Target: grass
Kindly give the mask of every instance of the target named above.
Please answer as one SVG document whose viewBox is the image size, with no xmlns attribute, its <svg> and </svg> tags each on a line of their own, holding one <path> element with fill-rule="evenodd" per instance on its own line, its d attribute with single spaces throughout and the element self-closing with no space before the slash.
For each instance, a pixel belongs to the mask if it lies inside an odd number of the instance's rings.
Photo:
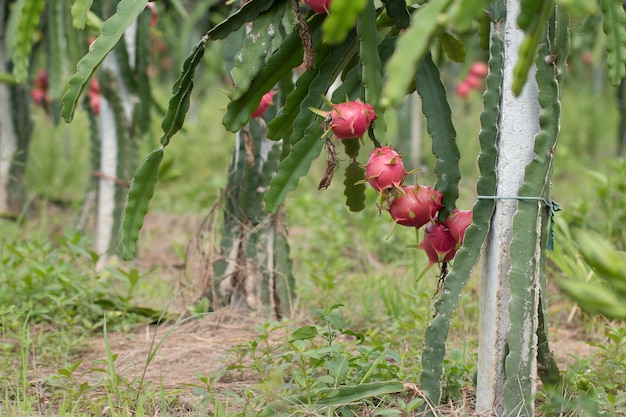
<svg viewBox="0 0 626 417">
<path fill-rule="evenodd" d="M 413 231 L 399 228 L 387 239 L 392 223 L 375 208 L 375 194 L 368 190 L 366 210 L 352 214 L 344 207 L 340 178 L 325 192 L 315 190 L 324 167 L 319 160 L 287 201 L 290 238 L 298 285 L 299 308 L 294 318 L 278 322 L 256 321 L 246 336 L 227 349 L 218 370 L 206 373 L 207 365 L 199 362 L 194 383 L 169 388 L 166 375 L 147 381 L 128 373 L 112 340 L 120 334 L 141 337 L 136 329 L 153 329 L 152 356 L 144 365 L 152 367 L 160 353 L 153 349 L 172 334 L 160 334 L 147 324 L 159 318 L 161 307 L 172 300 L 172 276 L 159 269 L 142 270 L 138 264 L 121 264 L 97 271 L 97 256 L 90 252 L 90 237 L 71 232 L 72 219 L 81 203 L 87 174 L 83 163 L 89 151 L 80 119 L 70 128 L 53 126 L 39 113 L 27 171 L 28 187 L 38 210 L 22 225 L 0 219 L 0 306 L 0 414 L 10 416 L 35 415 L 205 415 L 207 409 L 215 416 L 253 415 L 270 402 L 278 407 L 286 397 L 301 395 L 301 415 L 350 415 L 351 408 L 340 402 L 358 398 L 357 415 L 410 416 L 423 403 L 415 386 L 395 395 L 368 394 L 396 389 L 389 380 L 415 381 L 419 372 L 423 332 L 430 319 L 437 278 L 434 268 L 416 285 L 415 278 L 428 264 L 423 253 L 407 247 L 417 242 Z M 563 125 L 553 183 L 553 196 L 565 210 L 557 216 L 566 224 L 580 222 L 597 230 L 610 230 L 613 241 L 624 243 L 618 231 L 625 202 L 620 199 L 620 183 L 597 187 L 602 176 L 581 174 L 584 168 L 614 179 L 623 169 L 619 162 L 610 163 L 618 118 L 612 102 L 603 99 L 607 93 L 569 86 L 563 91 Z M 232 146 L 232 135 L 225 133 L 218 122 L 226 97 L 207 93 L 197 115 L 173 141 L 166 153 L 166 162 L 151 210 L 180 218 L 207 213 L 224 181 Z M 622 385 L 626 368 L 626 333 L 616 324 L 597 317 L 577 316 L 589 323 L 576 326 L 581 335 L 594 341 L 595 353 L 574 358 L 564 373 L 569 390 L 543 394 L 540 410 L 544 415 L 625 415 L 626 394 Z M 444 396 L 451 402 L 449 415 L 464 415 L 469 412 L 476 362 L 478 307 L 477 279 L 472 280 L 453 322 L 445 365 Z M 459 141 L 463 155 L 460 206 L 470 208 L 475 196 L 479 96 L 473 96 L 469 102 L 452 101 Z M 551 279 L 570 279 L 581 271 L 575 250 L 557 232 Z M 557 292 L 549 294 L 553 327 L 564 323 L 573 304 Z M 82 362 L 90 341 L 96 340 L 104 345 L 103 355 L 89 364 Z M 339 399 L 323 408 L 306 406 L 321 392 L 332 392 Z M 431 166 L 428 139 L 423 146 L 424 161 Z M 61 202 L 70 209 L 50 210 L 50 201 Z M 433 183 L 432 172 L 423 172 L 419 181 Z M 603 206 L 601 193 L 618 194 Z M 361 391 L 336 390 L 344 384 L 360 387 Z M 151 245 L 159 236 L 143 236 Z M 52 131 L 53 141 L 43 132 Z M 59 164 L 65 158 L 76 162 Z"/>
</svg>

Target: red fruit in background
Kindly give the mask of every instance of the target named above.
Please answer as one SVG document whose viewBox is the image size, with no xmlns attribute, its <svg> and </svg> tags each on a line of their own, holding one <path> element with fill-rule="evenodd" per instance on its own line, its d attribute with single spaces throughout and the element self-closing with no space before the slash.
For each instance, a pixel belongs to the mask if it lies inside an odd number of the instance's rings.
<svg viewBox="0 0 626 417">
<path fill-rule="evenodd" d="M 99 115 L 100 101 L 100 88 L 99 83 L 97 78 L 91 78 L 87 95 L 88 97 L 89 103 L 95 115 Z"/>
<path fill-rule="evenodd" d="M 327 14 L 329 10 L 331 0 L 303 0 L 306 5 L 310 8 L 317 14 Z"/>
<path fill-rule="evenodd" d="M 376 119 L 376 115 L 372 105 L 356 100 L 357 101 L 346 102 L 333 105 L 333 109 L 327 114 L 331 121 L 330 128 L 333 132 L 335 137 L 339 139 L 346 139 L 358 137 L 362 137 L 368 129 L 372 121 Z"/>
<path fill-rule="evenodd" d="M 33 83 L 34 87 L 43 91 L 46 92 L 48 89 L 47 71 L 45 69 L 41 69 Z"/>
<path fill-rule="evenodd" d="M 30 93 L 31 97 L 35 104 L 41 107 L 46 107 L 47 105 L 47 97 L 46 92 L 40 89 L 32 89 Z"/>
<path fill-rule="evenodd" d="M 473 88 L 464 80 L 457 84 L 455 91 L 457 95 L 463 98 L 467 98 Z"/>
<path fill-rule="evenodd" d="M 482 79 L 479 77 L 475 75 L 470 73 L 466 78 L 464 81 L 471 89 L 475 89 L 480 87 L 482 84 Z"/>
<path fill-rule="evenodd" d="M 100 103 L 100 97 L 99 95 L 89 96 L 89 103 L 93 111 L 96 116 L 99 115 Z"/>
<path fill-rule="evenodd" d="M 401 156 L 389 146 L 384 146 L 374 150 L 370 155 L 365 169 L 366 175 L 366 179 L 374 189 L 381 192 L 387 189 L 400 187 L 407 173 L 404 168 Z"/>
<path fill-rule="evenodd" d="M 157 9 L 155 4 L 151 2 L 148 2 L 146 6 L 150 11 L 151 13 L 151 18 L 150 25 L 152 28 L 156 27 L 157 21 L 158 23 L 158 14 Z"/>
<path fill-rule="evenodd" d="M 89 89 L 88 93 L 91 94 L 100 94 L 100 90 L 99 83 L 97 78 L 91 78 L 90 82 L 89 83 Z"/>
<path fill-rule="evenodd" d="M 389 212 L 396 223 L 406 226 L 411 226 L 419 228 L 432 220 L 438 210 L 442 208 L 441 199 L 444 196 L 432 187 L 428 186 L 416 185 L 418 186 L 406 186 L 402 187 L 405 194 L 399 195 L 394 199 L 389 208 Z"/>
<path fill-rule="evenodd" d="M 470 67 L 469 73 L 479 78 L 484 78 L 488 73 L 488 67 L 486 63 L 478 61 L 479 62 L 474 62 Z"/>
<path fill-rule="evenodd" d="M 48 92 L 48 87 L 47 73 L 45 69 L 41 69 L 38 73 L 37 77 L 33 80 L 33 88 L 30 93 L 32 99 L 36 105 L 43 108 L 47 113 L 49 109 L 50 99 Z"/>
<path fill-rule="evenodd" d="M 251 118 L 259 118 L 263 116 L 273 102 L 274 91 L 271 90 L 266 93 L 263 96 L 258 107 L 255 111 L 251 113 Z"/>
<path fill-rule="evenodd" d="M 456 253 L 457 240 L 452 235 L 448 229 L 444 224 L 434 221 L 436 222 L 428 224 L 424 230 L 424 238 L 418 247 L 426 252 L 429 260 L 429 265 L 432 264 L 444 262 L 448 262 L 453 259 Z"/>
<path fill-rule="evenodd" d="M 464 239 L 465 232 L 468 227 L 472 222 L 472 210 L 466 210 L 454 209 L 450 214 L 446 220 L 446 225 L 454 239 L 459 242 L 462 243 Z"/>
</svg>

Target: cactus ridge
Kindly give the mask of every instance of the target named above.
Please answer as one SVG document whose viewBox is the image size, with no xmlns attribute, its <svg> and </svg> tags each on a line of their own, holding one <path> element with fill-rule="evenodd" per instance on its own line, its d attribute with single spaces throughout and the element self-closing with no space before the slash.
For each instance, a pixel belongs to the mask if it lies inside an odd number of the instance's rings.
<svg viewBox="0 0 626 417">
<path fill-rule="evenodd" d="M 439 297 L 435 304 L 435 317 L 425 331 L 425 346 L 422 357 L 423 368 L 420 377 L 421 388 L 431 404 L 438 404 L 441 397 L 441 387 L 440 383 L 443 373 L 443 364 L 446 348 L 445 344 L 450 329 L 451 317 L 460 300 L 461 294 L 470 278 L 471 271 L 478 259 L 484 241 L 489 230 L 491 217 L 495 207 L 495 201 L 478 199 L 473 208 L 473 222 L 466 231 L 464 243 L 455 258 L 453 267 L 446 279 Z M 495 32 L 492 37 L 492 43 L 489 64 L 489 74 L 486 79 L 486 90 L 484 94 L 484 109 L 480 116 L 482 128 L 479 136 L 481 151 L 478 161 L 480 172 L 480 176 L 477 182 L 477 191 L 479 195 L 494 195 L 496 191 L 496 178 L 497 146 L 499 109 L 502 84 L 503 42 L 499 33 Z M 433 416 L 431 409 L 424 406 L 423 410 Z"/>
<path fill-rule="evenodd" d="M 545 278 L 541 278 L 544 273 L 545 261 L 545 246 L 548 238 L 547 227 L 549 220 L 548 213 L 543 204 L 530 201 L 520 200 L 513 222 L 513 236 L 510 248 L 512 263 L 509 278 L 512 296 L 509 306 L 511 325 L 508 335 L 509 352 L 505 359 L 506 378 L 504 388 L 504 399 L 507 412 L 514 415 L 519 412 L 527 415 L 531 413 L 533 397 L 533 385 L 529 379 L 533 377 L 537 344 L 536 333 L 532 328 L 538 327 L 538 314 L 541 286 L 545 292 Z M 558 84 L 555 77 L 554 65 L 546 62 L 544 57 L 549 54 L 548 44 L 544 41 L 540 46 L 536 59 L 536 78 L 539 89 L 538 98 L 541 109 L 539 120 L 540 129 L 535 138 L 534 158 L 526 167 L 524 181 L 519 190 L 519 196 L 538 196 L 549 200 L 549 192 L 552 161 L 559 133 L 560 108 Z M 528 241 L 537 241 L 536 245 L 529 245 Z"/>
</svg>

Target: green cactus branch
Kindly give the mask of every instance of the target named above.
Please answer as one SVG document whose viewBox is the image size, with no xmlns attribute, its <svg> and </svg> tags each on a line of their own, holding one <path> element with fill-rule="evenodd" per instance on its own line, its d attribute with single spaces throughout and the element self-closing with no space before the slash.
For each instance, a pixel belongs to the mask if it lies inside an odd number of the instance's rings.
<svg viewBox="0 0 626 417">
<path fill-rule="evenodd" d="M 446 97 L 446 92 L 440 76 L 439 71 L 430 54 L 427 54 L 423 59 L 416 73 L 417 90 L 422 100 L 422 109 L 427 120 L 427 129 L 432 138 L 432 151 L 436 158 L 435 173 L 437 177 L 436 189 L 443 194 L 442 203 L 443 207 L 439 212 L 439 220 L 443 222 L 454 208 L 459 194 L 458 186 L 461 176 L 459 165 L 460 153 L 456 141 L 456 132 L 452 120 L 451 110 Z"/>
<path fill-rule="evenodd" d="M 528 330 L 528 326 L 537 322 L 540 291 L 540 277 L 543 272 L 537 254 L 545 251 L 545 247 L 541 247 L 541 243 L 546 241 L 547 211 L 542 203 L 525 200 L 518 203 L 518 210 L 513 220 L 513 237 L 510 248 L 512 262 L 509 278 L 512 296 L 509 307 L 511 325 L 508 335 L 509 352 L 505 360 L 506 379 L 504 389 L 504 397 L 507 413 L 530 415 L 533 407 L 533 383 L 529 380 L 535 372 L 531 367 L 537 365 L 532 355 L 536 354 L 537 342 L 535 333 Z M 553 65 L 545 61 L 544 57 L 550 54 L 548 45 L 545 40 L 540 46 L 536 61 L 537 70 L 536 78 L 539 89 L 538 98 L 541 109 L 539 120 L 540 130 L 536 136 L 534 149 L 535 157 L 526 167 L 524 181 L 519 191 L 520 196 L 549 198 L 549 186 L 552 161 L 558 137 L 560 114 L 559 89 Z M 535 245 L 528 244 L 534 241 Z"/>
<path fill-rule="evenodd" d="M 491 218 L 496 201 L 480 199 L 473 206 L 473 222 L 466 232 L 464 244 L 456 255 L 453 267 L 446 279 L 440 296 L 435 305 L 436 315 L 425 331 L 425 345 L 422 357 L 423 368 L 420 378 L 421 388 L 431 403 L 437 405 L 441 397 L 441 387 L 440 383 L 443 373 L 443 364 L 446 348 L 445 344 L 451 323 L 451 317 L 460 300 L 461 294 L 470 277 L 472 269 L 478 260 L 483 243 L 489 230 Z M 481 150 L 478 162 L 480 171 L 480 176 L 477 182 L 477 191 L 479 195 L 496 195 L 496 172 L 499 107 L 502 84 L 503 42 L 500 34 L 496 32 L 492 35 L 491 56 L 489 63 L 489 74 L 486 80 L 486 90 L 484 96 L 484 109 L 481 115 L 482 130 L 479 135 Z M 426 408 L 426 412 L 433 413 Z"/>
</svg>

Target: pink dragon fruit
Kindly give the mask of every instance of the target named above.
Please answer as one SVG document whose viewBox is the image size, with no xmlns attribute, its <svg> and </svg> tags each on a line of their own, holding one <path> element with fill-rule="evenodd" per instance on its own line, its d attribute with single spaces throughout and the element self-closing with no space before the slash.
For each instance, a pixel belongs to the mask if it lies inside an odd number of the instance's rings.
<svg viewBox="0 0 626 417">
<path fill-rule="evenodd" d="M 407 173 L 402 162 L 402 157 L 389 146 L 383 146 L 374 150 L 370 155 L 365 169 L 366 179 L 373 188 L 380 192 L 393 188 L 399 188 L 402 184 Z"/>
<path fill-rule="evenodd" d="M 331 0 L 303 0 L 306 5 L 310 8 L 317 14 L 327 14 L 330 8 L 330 6 Z"/>
<path fill-rule="evenodd" d="M 357 100 L 337 104 L 332 106 L 334 108 L 327 114 L 330 121 L 330 128 L 334 134 L 335 138 L 342 139 L 346 139 L 358 137 L 362 137 L 367 131 L 372 121 L 376 119 L 376 115 L 372 105 Z"/>
<path fill-rule="evenodd" d="M 411 226 L 419 228 L 432 220 L 436 213 L 441 207 L 442 194 L 432 187 L 428 186 L 416 185 L 418 186 L 406 186 L 402 187 L 404 194 L 398 195 L 392 202 L 389 208 L 389 212 L 396 223 L 406 226 Z"/>
<path fill-rule="evenodd" d="M 447 218 L 445 223 L 449 230 L 451 234 L 457 242 L 462 243 L 464 239 L 465 232 L 468 227 L 472 222 L 472 210 L 466 210 L 454 209 Z"/>
<path fill-rule="evenodd" d="M 477 77 L 482 78 L 483 78 L 488 75 L 488 71 L 489 71 L 487 64 L 481 61 L 478 61 L 473 63 L 470 67 L 469 73 Z"/>
<path fill-rule="evenodd" d="M 424 230 L 424 236 L 422 242 L 417 246 L 426 252 L 429 260 L 429 265 L 444 262 L 448 262 L 453 259 L 456 253 L 458 241 L 454 238 L 448 229 L 444 224 L 443 224 L 436 221 L 427 225 Z"/>
</svg>

